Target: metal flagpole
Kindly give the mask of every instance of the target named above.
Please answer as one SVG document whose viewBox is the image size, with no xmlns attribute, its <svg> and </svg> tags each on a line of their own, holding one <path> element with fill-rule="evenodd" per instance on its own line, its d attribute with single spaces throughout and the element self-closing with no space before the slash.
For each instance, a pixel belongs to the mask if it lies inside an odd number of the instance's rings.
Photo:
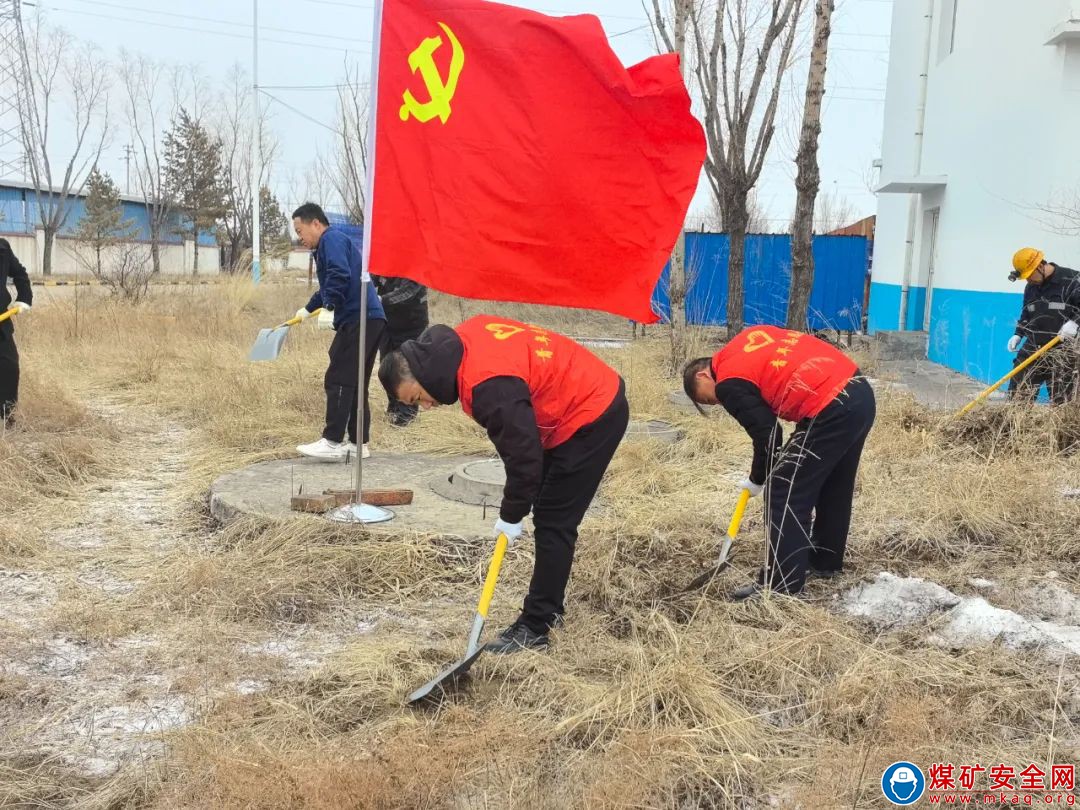
<svg viewBox="0 0 1080 810">
<path fill-rule="evenodd" d="M 334 511 L 330 518 L 341 522 L 364 523 L 375 523 L 390 520 L 395 516 L 390 510 L 362 503 L 363 462 L 363 441 L 365 390 L 367 318 L 367 303 L 371 278 L 369 271 L 371 223 L 371 209 L 373 197 L 377 115 L 378 107 L 378 82 L 383 0 L 374 0 L 372 63 L 370 89 L 372 96 L 371 111 L 367 136 L 369 161 L 366 182 L 365 214 L 363 230 L 363 245 L 361 269 L 361 302 L 358 361 L 359 369 L 357 389 L 357 413 L 356 417 L 357 433 L 355 503 Z"/>
</svg>

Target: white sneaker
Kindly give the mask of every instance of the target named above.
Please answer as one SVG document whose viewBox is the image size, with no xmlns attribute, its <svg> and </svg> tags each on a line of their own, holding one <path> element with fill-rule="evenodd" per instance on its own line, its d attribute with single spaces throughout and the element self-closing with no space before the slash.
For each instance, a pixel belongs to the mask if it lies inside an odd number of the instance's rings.
<svg viewBox="0 0 1080 810">
<path fill-rule="evenodd" d="M 354 457 L 357 449 L 356 443 L 348 442 L 344 445 L 345 451 L 350 457 Z M 362 444 L 362 459 L 366 459 L 370 457 L 370 452 L 367 444 Z"/>
<path fill-rule="evenodd" d="M 297 451 L 302 455 L 311 458 L 327 461 L 339 461 L 344 459 L 346 454 L 346 444 L 331 442 L 322 437 L 317 441 L 309 444 L 297 446 Z"/>
</svg>

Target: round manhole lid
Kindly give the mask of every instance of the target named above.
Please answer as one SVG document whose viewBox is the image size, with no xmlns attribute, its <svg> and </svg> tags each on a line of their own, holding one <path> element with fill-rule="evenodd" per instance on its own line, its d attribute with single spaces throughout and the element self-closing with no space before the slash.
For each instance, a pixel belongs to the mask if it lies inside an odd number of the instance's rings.
<svg viewBox="0 0 1080 810">
<path fill-rule="evenodd" d="M 441 496 L 458 502 L 477 505 L 490 504 L 498 504 L 501 499 L 506 480 L 505 471 L 502 461 L 498 459 L 486 459 L 467 462 L 455 468 L 449 476 L 441 476 L 432 481 L 432 489 Z"/>
<path fill-rule="evenodd" d="M 498 487 L 500 493 L 505 484 L 506 476 L 503 462 L 497 458 L 489 460 L 470 462 L 462 465 L 453 472 L 452 478 L 462 477 L 471 483 Z"/>
<path fill-rule="evenodd" d="M 669 445 L 682 437 L 681 431 L 671 424 L 662 420 L 653 420 L 643 421 L 631 420 L 628 426 L 626 434 L 626 439 L 638 439 L 657 440 Z"/>
</svg>

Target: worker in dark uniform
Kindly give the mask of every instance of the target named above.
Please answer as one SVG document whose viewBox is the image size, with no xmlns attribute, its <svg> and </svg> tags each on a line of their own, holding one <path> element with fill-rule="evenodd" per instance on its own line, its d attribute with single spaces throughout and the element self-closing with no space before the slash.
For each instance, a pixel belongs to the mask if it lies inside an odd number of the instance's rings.
<svg viewBox="0 0 1080 810">
<path fill-rule="evenodd" d="M 767 589 L 790 595 L 801 593 L 808 573 L 829 578 L 842 570 L 851 517 L 855 480 L 864 445 L 877 413 L 873 391 L 853 361 L 838 349 L 810 335 L 770 326 L 754 326 L 743 331 L 712 357 L 693 360 L 684 368 L 684 390 L 696 405 L 721 405 L 742 425 L 752 439 L 754 452 L 750 474 L 739 486 L 755 496 L 765 493 L 769 547 L 765 565 L 755 583 L 736 590 L 730 597 L 739 602 Z M 786 446 L 778 419 L 795 422 L 795 430 Z"/>
<path fill-rule="evenodd" d="M 361 248 L 342 230 L 332 227 L 321 207 L 313 203 L 304 203 L 293 212 L 293 226 L 299 239 L 314 255 L 319 287 L 306 305 L 297 311 L 296 318 L 305 319 L 319 309 L 318 324 L 320 329 L 334 329 L 335 335 L 329 350 L 329 364 L 323 381 L 327 399 L 325 425 L 322 437 L 314 442 L 297 447 L 298 452 L 307 457 L 325 461 L 340 461 L 357 451 L 357 423 L 358 399 L 362 388 L 363 402 L 363 423 L 359 430 L 361 441 L 359 452 L 364 459 L 370 455 L 369 447 L 371 418 L 368 394 L 370 379 L 385 328 L 385 317 L 379 297 L 374 290 L 368 288 L 363 380 L 360 380 L 360 348 L 359 344 L 362 268 Z"/>
<path fill-rule="evenodd" d="M 373 281 L 380 297 L 386 317 L 386 328 L 380 354 L 384 357 L 407 341 L 418 338 L 429 325 L 428 292 L 426 287 L 410 279 L 372 276 Z M 390 396 L 386 413 L 391 424 L 400 427 L 408 426 L 417 416 L 417 406 L 403 403 Z"/>
<path fill-rule="evenodd" d="M 625 432 L 630 415 L 624 385 L 618 374 L 585 348 L 566 337 L 538 327 L 504 318 L 482 315 L 454 327 L 433 325 L 417 340 L 407 342 L 382 360 L 378 374 L 389 395 L 425 409 L 460 402 L 464 412 L 485 428 L 506 468 L 506 483 L 494 535 L 505 534 L 512 544 L 521 536 L 523 517 L 533 512 L 536 563 L 520 617 L 484 649 L 497 653 L 511 653 L 523 649 L 544 649 L 549 645 L 548 631 L 560 623 L 580 523 Z"/>
<path fill-rule="evenodd" d="M 17 315 L 31 311 L 33 297 L 32 288 L 27 271 L 14 254 L 8 240 L 0 238 L 0 315 L 11 309 L 17 310 Z M 13 413 L 18 400 L 20 374 L 19 357 L 14 336 L 14 317 L 0 323 L 0 419 L 10 428 L 14 423 Z M 16 291 L 16 300 L 12 299 L 8 287 L 9 280 L 13 283 Z"/>
<path fill-rule="evenodd" d="M 1011 281 L 1021 279 L 1027 282 L 1024 292 L 1023 306 L 1016 330 L 1008 345 L 1009 352 L 1018 352 L 1014 366 L 1022 363 L 1056 336 L 1060 336 L 1063 341 L 1014 377 L 1010 383 L 1010 396 L 1034 402 L 1044 384 L 1047 388 L 1052 404 L 1062 405 L 1077 396 L 1080 373 L 1080 357 L 1072 341 L 1076 338 L 1080 319 L 1080 275 L 1074 270 L 1046 261 L 1044 252 L 1031 248 L 1022 248 L 1013 258 L 1013 271 L 1009 277 Z"/>
</svg>

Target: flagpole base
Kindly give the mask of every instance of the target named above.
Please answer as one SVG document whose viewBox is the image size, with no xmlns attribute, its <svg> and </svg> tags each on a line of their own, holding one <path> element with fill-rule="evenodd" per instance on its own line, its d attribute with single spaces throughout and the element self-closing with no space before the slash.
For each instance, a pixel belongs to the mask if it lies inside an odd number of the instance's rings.
<svg viewBox="0 0 1080 810">
<path fill-rule="evenodd" d="M 396 515 L 390 510 L 375 506 L 361 503 L 357 503 L 338 508 L 329 513 L 329 519 L 334 522 L 356 524 L 376 524 L 391 521 Z"/>
</svg>

